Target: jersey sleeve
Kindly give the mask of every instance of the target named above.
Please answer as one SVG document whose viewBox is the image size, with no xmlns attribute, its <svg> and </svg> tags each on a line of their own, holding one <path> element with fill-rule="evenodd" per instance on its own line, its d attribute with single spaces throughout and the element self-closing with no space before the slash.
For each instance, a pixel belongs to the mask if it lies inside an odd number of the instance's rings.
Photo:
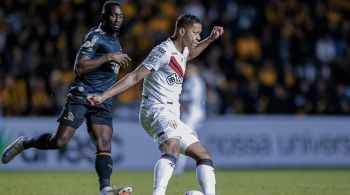
<svg viewBox="0 0 350 195">
<path fill-rule="evenodd" d="M 162 47 L 158 46 L 152 49 L 152 50 L 143 62 L 142 64 L 149 70 L 152 71 L 157 71 L 162 65 L 167 64 L 167 59 L 166 50 Z"/>
<path fill-rule="evenodd" d="M 87 34 L 85 38 L 79 51 L 79 54 L 83 54 L 88 56 L 92 58 L 95 54 L 97 49 L 99 37 L 96 33 L 89 33 L 91 34 Z"/>
</svg>

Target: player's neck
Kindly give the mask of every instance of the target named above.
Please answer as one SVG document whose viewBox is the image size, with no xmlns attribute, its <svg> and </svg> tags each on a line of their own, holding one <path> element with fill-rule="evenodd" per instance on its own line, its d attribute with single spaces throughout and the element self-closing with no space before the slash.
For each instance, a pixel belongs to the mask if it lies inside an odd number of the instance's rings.
<svg viewBox="0 0 350 195">
<path fill-rule="evenodd" d="M 184 43 L 178 38 L 172 37 L 171 39 L 176 49 L 181 53 L 183 53 L 183 51 L 185 47 Z"/>
<path fill-rule="evenodd" d="M 117 31 L 114 31 L 109 28 L 107 28 L 109 27 L 102 24 L 100 24 L 100 28 L 107 34 L 113 37 L 116 37 L 118 33 Z"/>
</svg>

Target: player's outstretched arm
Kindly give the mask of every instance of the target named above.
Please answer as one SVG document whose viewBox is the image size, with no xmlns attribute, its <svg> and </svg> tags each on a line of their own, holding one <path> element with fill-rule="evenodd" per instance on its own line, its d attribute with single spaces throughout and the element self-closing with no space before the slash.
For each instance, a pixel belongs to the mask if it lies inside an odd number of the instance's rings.
<svg viewBox="0 0 350 195">
<path fill-rule="evenodd" d="M 95 104 L 99 104 L 106 100 L 107 99 L 122 92 L 136 84 L 138 82 L 148 74 L 150 73 L 150 69 L 149 71 L 144 65 L 141 65 L 138 67 L 132 72 L 128 74 L 101 95 L 97 95 L 95 94 L 87 96 L 87 99 L 90 106 L 94 106 Z"/>
<path fill-rule="evenodd" d="M 126 54 L 117 52 L 115 53 L 110 53 L 97 58 L 93 59 L 86 55 L 81 55 L 76 61 L 74 69 L 75 73 L 80 76 L 93 71 L 95 70 L 103 64 L 107 62 L 108 62 L 112 61 L 117 63 L 124 67 L 125 65 L 126 67 L 131 60 L 131 58 Z"/>
<path fill-rule="evenodd" d="M 212 42 L 221 36 L 223 36 L 222 35 L 224 31 L 223 27 L 219 26 L 214 26 L 210 35 L 202 41 L 198 43 L 198 45 L 194 48 L 189 48 L 189 54 L 187 60 L 188 61 L 196 57 Z"/>
</svg>

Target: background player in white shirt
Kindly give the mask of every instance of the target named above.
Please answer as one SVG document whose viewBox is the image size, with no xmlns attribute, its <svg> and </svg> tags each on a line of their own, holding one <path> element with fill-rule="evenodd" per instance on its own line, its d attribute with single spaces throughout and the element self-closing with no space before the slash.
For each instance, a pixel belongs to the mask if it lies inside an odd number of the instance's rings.
<svg viewBox="0 0 350 195">
<path fill-rule="evenodd" d="M 198 133 L 198 131 L 201 127 L 206 115 L 206 86 L 204 81 L 200 74 L 200 70 L 197 64 L 192 63 L 188 63 L 184 82 L 182 87 L 182 91 L 180 97 L 180 104 L 181 120 L 191 129 Z M 187 157 L 184 155 L 180 154 L 180 156 L 178 157 L 174 171 L 174 175 L 179 175 L 183 173 L 186 167 Z"/>
<path fill-rule="evenodd" d="M 186 62 L 196 57 L 213 41 L 223 34 L 223 27 L 217 26 L 214 27 L 209 37 L 201 41 L 200 34 L 202 30 L 202 26 L 198 18 L 193 15 L 188 14 L 180 16 L 177 20 L 173 36 L 154 48 L 140 66 L 126 76 L 101 95 L 91 95 L 87 97 L 88 101 L 91 106 L 102 103 L 105 100 L 128 89 L 144 78 L 143 89 L 143 99 L 140 108 L 140 123 L 146 131 L 154 140 L 163 154 L 157 162 L 155 166 L 154 174 L 153 195 L 164 195 L 169 181 L 172 175 L 176 161 L 180 153 L 184 154 L 191 157 L 198 162 L 196 170 L 197 179 L 203 193 L 207 195 L 215 195 L 215 175 L 211 156 L 205 146 L 200 143 L 195 132 L 186 125 L 180 119 L 180 109 L 179 98 L 182 88 L 183 79 L 186 68 Z"/>
</svg>

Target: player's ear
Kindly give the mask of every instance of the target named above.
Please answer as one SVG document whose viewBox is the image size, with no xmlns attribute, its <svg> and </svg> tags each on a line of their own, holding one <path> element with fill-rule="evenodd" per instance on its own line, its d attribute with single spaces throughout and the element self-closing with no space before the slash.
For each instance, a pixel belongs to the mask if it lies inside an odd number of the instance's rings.
<svg viewBox="0 0 350 195">
<path fill-rule="evenodd" d="M 185 28 L 182 28 L 182 26 L 179 30 L 179 33 L 182 37 L 185 33 Z"/>
</svg>

